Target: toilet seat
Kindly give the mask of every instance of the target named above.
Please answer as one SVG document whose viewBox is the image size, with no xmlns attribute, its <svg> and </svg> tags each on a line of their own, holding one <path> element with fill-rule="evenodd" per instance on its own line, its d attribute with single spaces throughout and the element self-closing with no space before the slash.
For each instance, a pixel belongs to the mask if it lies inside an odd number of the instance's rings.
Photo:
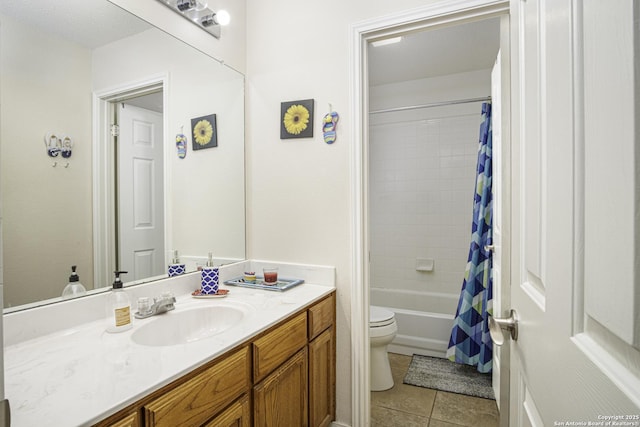
<svg viewBox="0 0 640 427">
<path fill-rule="evenodd" d="M 395 322 L 395 315 L 392 311 L 376 306 L 370 306 L 370 319 L 369 324 L 370 328 L 384 327 L 390 325 Z"/>
</svg>

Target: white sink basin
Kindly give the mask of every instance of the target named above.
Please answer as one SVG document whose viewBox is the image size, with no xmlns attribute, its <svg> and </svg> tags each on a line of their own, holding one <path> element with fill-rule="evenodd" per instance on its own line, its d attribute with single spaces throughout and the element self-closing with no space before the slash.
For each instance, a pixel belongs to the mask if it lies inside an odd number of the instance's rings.
<svg viewBox="0 0 640 427">
<path fill-rule="evenodd" d="M 182 311 L 168 312 L 143 321 L 148 323 L 137 327 L 131 338 L 137 344 L 149 346 L 169 346 L 183 344 L 196 341 L 219 334 L 238 324 L 245 317 L 245 310 L 234 307 L 218 305 L 214 306 L 200 307 Z"/>
</svg>

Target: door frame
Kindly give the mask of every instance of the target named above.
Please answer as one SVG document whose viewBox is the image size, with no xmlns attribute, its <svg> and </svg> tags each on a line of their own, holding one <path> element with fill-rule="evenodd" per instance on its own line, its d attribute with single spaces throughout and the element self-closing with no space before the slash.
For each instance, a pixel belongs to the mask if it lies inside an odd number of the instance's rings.
<svg viewBox="0 0 640 427">
<path fill-rule="evenodd" d="M 351 205 L 350 209 L 351 233 L 351 352 L 352 426 L 370 425 L 369 336 L 369 261 L 368 257 L 369 239 L 368 200 L 368 89 L 367 44 L 372 41 L 416 31 L 505 15 L 509 15 L 509 0 L 450 0 L 353 24 L 350 28 L 350 86 L 351 113 L 354 123 L 351 135 L 353 142 L 351 149 Z M 500 375 L 508 382 L 509 373 L 503 370 Z M 502 98 L 508 97 L 510 87 L 506 86 Z M 505 426 L 502 413 L 506 413 L 508 421 L 508 410 L 501 412 L 501 424 Z M 509 141 L 509 133 L 503 133 L 503 137 Z M 502 53 L 508 57 L 509 49 Z M 501 395 L 509 390 L 502 388 Z M 509 104 L 503 104 L 506 111 Z"/>
<path fill-rule="evenodd" d="M 169 73 L 164 73 L 93 92 L 93 137 L 92 146 L 93 236 L 94 286 L 97 288 L 109 285 L 116 264 L 115 259 L 116 252 L 115 247 L 116 238 L 115 219 L 115 198 L 116 178 L 114 174 L 114 153 L 110 128 L 113 115 L 113 103 L 122 100 L 155 92 L 161 89 L 163 93 L 163 140 L 169 133 L 169 110 L 170 106 L 168 101 L 169 83 Z M 169 167 L 170 145 L 165 143 L 163 163 L 164 173 L 164 238 L 165 248 L 171 247 L 169 239 L 171 228 L 170 214 L 167 202 L 170 196 L 171 171 Z"/>
</svg>

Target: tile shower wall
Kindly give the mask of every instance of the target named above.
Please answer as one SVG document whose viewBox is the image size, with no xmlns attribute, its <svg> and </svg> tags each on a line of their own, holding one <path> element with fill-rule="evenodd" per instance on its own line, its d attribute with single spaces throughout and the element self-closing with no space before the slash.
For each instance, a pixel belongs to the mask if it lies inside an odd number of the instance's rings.
<svg viewBox="0 0 640 427">
<path fill-rule="evenodd" d="M 376 123 L 370 126 L 370 191 L 371 287 L 393 289 L 414 292 L 458 295 L 463 279 L 469 247 L 472 209 L 481 103 L 474 103 L 460 106 L 437 107 L 415 112 L 409 117 L 395 113 L 380 114 Z M 433 271 L 416 271 L 417 258 L 434 259 Z M 442 307 L 443 313 L 451 314 L 455 311 L 454 298 L 451 307 Z M 372 301 L 376 305 L 382 302 Z"/>
</svg>

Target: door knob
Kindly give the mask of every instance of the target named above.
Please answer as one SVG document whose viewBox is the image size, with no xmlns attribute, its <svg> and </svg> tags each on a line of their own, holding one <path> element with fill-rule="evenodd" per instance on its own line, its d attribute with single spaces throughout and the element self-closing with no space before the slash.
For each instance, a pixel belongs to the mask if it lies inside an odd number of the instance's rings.
<svg viewBox="0 0 640 427">
<path fill-rule="evenodd" d="M 491 338 L 494 344 L 501 346 L 504 342 L 503 330 L 510 332 L 511 339 L 515 341 L 518 337 L 518 320 L 516 311 L 512 309 L 508 318 L 495 318 L 492 316 L 489 317 L 489 330 Z"/>
</svg>

